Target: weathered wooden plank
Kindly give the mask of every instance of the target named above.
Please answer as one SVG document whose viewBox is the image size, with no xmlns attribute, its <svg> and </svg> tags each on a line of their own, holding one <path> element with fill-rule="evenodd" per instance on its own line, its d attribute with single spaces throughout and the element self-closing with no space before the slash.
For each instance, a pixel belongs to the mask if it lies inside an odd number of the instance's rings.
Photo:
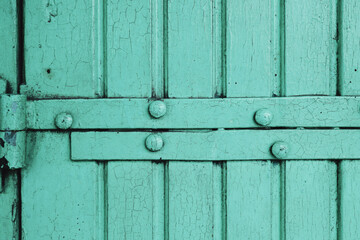
<svg viewBox="0 0 360 240">
<path fill-rule="evenodd" d="M 168 10 L 167 15 L 167 65 L 167 88 L 169 97 L 190 97 L 194 98 L 201 97 L 213 97 L 213 92 L 214 77 L 213 68 L 213 57 L 216 52 L 214 51 L 213 32 L 213 1 L 202 0 L 190 2 L 182 2 L 175 0 L 169 0 L 167 7 Z"/>
<path fill-rule="evenodd" d="M 115 239 L 119 238 L 124 239 L 151 239 L 152 234 L 153 224 L 156 225 L 158 223 L 153 223 L 153 200 L 153 187 L 158 187 L 153 185 L 153 171 L 151 162 L 109 162 L 108 165 L 108 221 L 108 235 L 109 239 Z"/>
<path fill-rule="evenodd" d="M 337 239 L 337 228 L 336 224 L 337 214 L 336 206 L 337 188 L 337 168 L 335 162 L 325 161 L 309 161 L 307 162 L 301 161 L 286 162 L 286 239 Z"/>
<path fill-rule="evenodd" d="M 212 167 L 212 163 L 202 162 L 169 162 L 169 194 L 169 239 L 213 239 L 213 190 L 212 175 L 213 171 Z"/>
<path fill-rule="evenodd" d="M 0 194 L 0 203 L 1 201 L 0 208 L 0 240 L 19 240 L 19 229 L 20 225 L 19 222 L 20 218 L 19 213 L 20 213 L 19 208 L 20 205 L 18 201 L 18 194 L 17 185 L 19 181 L 17 171 L 5 171 L 2 169 L 0 169 L 2 172 L 0 182 L 3 180 L 3 188 Z"/>
<path fill-rule="evenodd" d="M 1 48 L 0 69 L 0 80 L 4 80 L 7 81 L 12 93 L 14 93 L 17 91 L 18 77 L 17 79 L 18 63 L 17 55 L 18 47 L 18 33 L 17 26 L 18 28 L 17 10 L 17 6 L 16 1 L 2 1 L 0 4 L 0 23 L 1 21 L 0 30 L 0 44 Z"/>
<path fill-rule="evenodd" d="M 73 132 L 71 135 L 71 156 L 73 160 L 188 160 L 200 160 L 204 161 L 211 160 L 260 160 L 275 159 L 271 152 L 271 147 L 275 142 L 282 141 L 286 143 L 288 150 L 287 155 L 282 159 L 301 159 L 305 160 L 322 159 L 356 159 L 360 158 L 360 148 L 355 147 L 360 135 L 360 130 L 253 130 L 226 130 L 228 131 L 180 132 L 162 132 L 157 135 L 163 139 L 164 146 L 159 152 L 151 152 L 145 148 L 145 139 L 152 133 L 146 132 Z"/>
<path fill-rule="evenodd" d="M 360 116 L 358 109 L 360 99 L 352 97 L 296 97 L 290 98 L 222 99 L 169 99 L 163 100 L 167 107 L 167 112 L 162 118 L 156 119 L 151 117 L 148 110 L 149 104 L 148 100 L 142 99 L 106 99 L 86 100 L 82 99 L 74 100 L 51 100 L 31 101 L 27 102 L 27 128 L 32 129 L 56 129 L 54 119 L 57 114 L 63 112 L 71 113 L 73 117 L 72 129 L 117 129 L 121 128 L 132 129 L 144 129 L 151 128 L 155 129 L 216 128 L 250 128 L 263 127 L 254 122 L 254 115 L 258 109 L 266 108 L 272 113 L 273 119 L 269 126 L 274 127 L 360 127 Z"/>
<path fill-rule="evenodd" d="M 7 89 L 7 93 L 17 93 L 19 80 L 18 75 L 18 35 L 17 1 L 0 1 L 0 44 L 1 48 L 0 53 L 0 93 L 3 94 Z M 19 181 L 18 176 L 18 172 L 13 170 L 11 171 L 0 169 L 0 182 L 1 186 L 0 199 L 0 240 L 18 240 L 20 235 L 19 226 L 20 228 L 19 219 L 20 221 L 19 212 L 18 191 L 17 187 Z"/>
<path fill-rule="evenodd" d="M 301 95 L 336 95 L 336 53 L 337 49 L 336 44 L 336 11 L 337 9 L 336 0 L 316 1 L 309 0 L 303 1 L 291 0 L 287 0 L 285 4 L 285 66 L 285 80 L 284 91 L 286 96 Z"/>
<path fill-rule="evenodd" d="M 27 95 L 38 98 L 50 97 L 54 98 L 63 97 L 93 97 L 102 95 L 101 49 L 102 33 L 102 1 L 94 0 L 79 1 L 67 0 L 59 1 L 37 1 L 25 4 L 25 53 L 26 85 L 20 90 Z"/>
<path fill-rule="evenodd" d="M 337 0 L 315 1 L 308 0 L 300 2 L 295 0 L 290 0 L 285 3 L 284 21 L 285 25 L 284 54 L 284 71 L 282 92 L 284 96 L 305 95 L 336 95 L 337 68 L 336 57 L 337 48 L 336 39 L 337 31 L 336 20 Z M 336 193 L 337 189 L 336 176 L 336 164 L 328 161 L 313 161 L 290 161 L 285 163 L 285 198 L 285 218 L 284 225 L 286 239 L 336 239 L 337 233 L 336 225 L 337 211 Z M 327 159 L 333 159 L 333 151 L 337 144 L 327 146 L 329 154 Z M 309 148 L 307 152 L 318 152 L 317 146 Z"/>
<path fill-rule="evenodd" d="M 360 215 L 360 195 L 358 190 L 360 182 L 360 164 L 356 161 L 351 161 L 345 160 L 340 162 L 339 169 L 339 185 L 338 183 L 339 189 L 340 206 L 339 213 L 340 213 L 339 220 L 339 239 L 345 239 L 354 240 L 360 238 L 360 227 L 358 219 Z"/>
<path fill-rule="evenodd" d="M 343 0 L 341 3 L 339 30 L 339 84 L 339 93 L 342 95 L 360 95 L 360 60 L 359 55 L 360 51 L 359 42 L 360 5 L 358 1 L 352 0 Z M 360 199 L 359 191 L 356 190 L 359 183 L 359 173 L 360 165 L 358 161 L 351 161 L 345 160 L 340 162 L 339 167 L 338 185 L 339 187 L 339 197 L 340 201 L 339 208 L 339 239 L 360 239 L 360 225 L 358 222 L 358 218 L 360 211 L 359 199 Z"/>
<path fill-rule="evenodd" d="M 100 221 L 99 215 L 105 210 L 100 208 L 99 195 L 105 194 L 99 191 L 99 183 L 102 179 L 101 172 L 96 162 L 78 163 L 70 161 L 69 135 L 65 133 L 35 132 L 29 132 L 27 142 L 27 160 L 28 166 L 22 170 L 21 184 L 22 218 L 22 235 L 24 239 L 98 239 L 103 233 L 103 225 Z"/>
<path fill-rule="evenodd" d="M 276 232 L 280 231 L 280 216 L 276 218 L 275 204 L 280 206 L 279 202 L 273 203 L 273 195 L 279 194 L 279 191 L 274 191 L 273 184 L 280 186 L 278 181 L 273 182 L 279 174 L 278 170 L 274 177 L 273 168 L 278 166 L 269 161 L 246 161 L 242 162 L 227 162 L 227 235 L 228 239 L 236 239 L 240 236 L 244 239 L 268 239 L 272 236 L 279 236 Z"/>
<path fill-rule="evenodd" d="M 340 38 L 339 45 L 340 43 L 339 66 L 339 91 L 341 95 L 360 95 L 360 46 L 359 40 L 360 36 L 360 6 L 359 1 L 353 0 L 342 0 L 341 3 L 340 21 L 339 30 Z"/>
<path fill-rule="evenodd" d="M 138 1 L 107 1 L 107 24 L 107 41 L 106 45 L 107 57 L 107 95 L 110 97 L 151 97 L 151 88 L 152 78 L 151 74 L 152 66 L 152 31 L 157 31 L 152 26 L 152 21 L 157 20 L 152 18 L 152 1 L 144 0 Z M 159 65 L 163 65 L 160 61 Z"/>
<path fill-rule="evenodd" d="M 274 95 L 278 95 L 277 89 L 273 89 L 273 82 L 279 74 L 276 69 L 273 69 L 274 63 L 279 58 L 278 53 L 273 52 L 274 44 L 278 43 L 274 41 L 280 25 L 273 25 L 273 4 L 277 1 L 251 0 L 246 1 L 230 0 L 226 2 L 227 6 L 226 51 L 227 97 L 252 97 L 256 96 L 267 97 Z"/>
</svg>

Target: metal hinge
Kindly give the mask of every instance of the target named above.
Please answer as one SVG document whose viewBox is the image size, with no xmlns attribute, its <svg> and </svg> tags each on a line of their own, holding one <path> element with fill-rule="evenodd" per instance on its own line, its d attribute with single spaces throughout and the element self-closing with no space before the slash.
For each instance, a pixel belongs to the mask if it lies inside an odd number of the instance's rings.
<svg viewBox="0 0 360 240">
<path fill-rule="evenodd" d="M 17 95 L 1 94 L 0 97 L 0 193 L 3 189 L 3 172 L 9 169 L 18 169 L 24 167 L 25 163 L 26 131 L 26 95 Z"/>
</svg>

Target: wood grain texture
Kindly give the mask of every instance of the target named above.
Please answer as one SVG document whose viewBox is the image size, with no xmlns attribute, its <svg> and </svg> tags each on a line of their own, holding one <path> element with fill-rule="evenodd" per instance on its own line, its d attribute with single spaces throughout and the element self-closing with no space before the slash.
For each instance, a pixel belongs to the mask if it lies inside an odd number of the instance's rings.
<svg viewBox="0 0 360 240">
<path fill-rule="evenodd" d="M 69 137 L 68 133 L 33 132 L 28 134 L 27 145 L 27 167 L 22 170 L 21 182 L 22 210 L 22 235 L 24 239 L 99 239 L 99 236 L 103 236 L 103 225 L 100 221 L 99 214 L 100 216 L 104 210 L 98 207 L 102 205 L 98 200 L 100 195 L 105 194 L 99 191 L 99 184 L 102 180 L 101 172 L 96 162 L 90 163 L 79 164 L 70 160 Z"/>
<path fill-rule="evenodd" d="M 274 35 L 278 34 L 279 25 L 273 24 L 274 18 L 274 14 L 277 9 L 273 8 L 276 0 L 269 1 L 259 0 L 246 0 L 244 1 L 232 0 L 227 1 L 227 9 L 226 46 L 226 51 L 227 97 L 268 97 L 274 94 L 278 95 L 277 89 L 273 89 L 273 82 L 280 73 L 274 67 L 275 63 L 279 58 L 278 53 L 273 52 L 276 39 Z"/>
<path fill-rule="evenodd" d="M 339 30 L 340 38 L 339 46 L 340 50 L 339 63 L 339 75 L 340 73 L 339 91 L 341 95 L 359 95 L 360 91 L 360 44 L 359 40 L 360 36 L 360 5 L 359 1 L 353 0 L 342 0 L 341 3 L 341 7 L 340 26 Z"/>
<path fill-rule="evenodd" d="M 300 1 L 291 0 L 285 2 L 284 11 L 285 34 L 284 43 L 284 72 L 282 93 L 286 96 L 309 95 L 335 95 L 336 91 L 337 66 L 336 61 L 337 46 L 336 41 L 337 1 L 333 0 L 321 1 Z M 284 198 L 285 218 L 284 225 L 286 239 L 336 239 L 337 233 L 336 223 L 337 219 L 337 186 L 336 163 L 328 161 L 290 161 L 285 163 L 284 176 L 285 200 Z M 319 149 L 315 147 L 306 151 L 309 152 L 318 153 Z M 327 151 L 330 152 L 335 148 L 327 146 Z M 328 159 L 333 158 L 329 154 Z"/>
<path fill-rule="evenodd" d="M 5 80 L 9 86 L 13 94 L 17 91 L 18 77 L 17 78 L 18 64 L 17 54 L 18 48 L 18 34 L 17 29 L 18 25 L 17 12 L 17 6 L 16 1 L 2 1 L 0 4 L 0 44 L 1 48 L 0 53 L 0 80 Z"/>
<path fill-rule="evenodd" d="M 213 1 L 202 0 L 190 2 L 182 2 L 175 0 L 168 1 L 168 23 L 167 42 L 168 46 L 167 53 L 167 65 L 168 97 L 189 97 L 193 98 L 204 97 L 212 97 L 214 89 L 214 80 L 213 70 L 216 66 L 213 65 L 214 46 L 213 37 L 213 23 L 214 19 L 213 12 Z"/>
<path fill-rule="evenodd" d="M 7 93 L 17 93 L 19 80 L 18 77 L 18 55 L 17 57 L 18 49 L 18 36 L 17 1 L 1 1 L 0 4 L 0 56 L 0 69 L 1 95 L 7 90 Z M 19 230 L 20 224 L 18 192 L 18 172 L 13 170 L 11 171 L 0 169 L 0 183 L 2 183 L 0 195 L 0 240 L 17 240 L 20 235 Z"/>
<path fill-rule="evenodd" d="M 138 1 L 107 1 L 107 19 L 106 23 L 107 29 L 106 47 L 107 55 L 107 91 L 109 97 L 151 97 L 151 81 L 152 58 L 151 54 L 152 44 L 152 21 L 154 21 L 151 14 L 152 10 L 151 1 L 142 0 Z"/>
<path fill-rule="evenodd" d="M 201 162 L 197 163 L 191 162 L 169 162 L 169 235 L 169 239 L 173 240 L 178 239 L 213 239 L 213 194 L 212 171 L 212 163 Z"/>
<path fill-rule="evenodd" d="M 360 165 L 358 161 L 353 161 L 345 160 L 340 163 L 339 168 L 339 190 L 340 204 L 339 229 L 339 240 L 354 240 L 360 238 L 360 226 L 359 222 L 360 210 L 360 195 L 358 189 L 360 182 L 359 171 L 360 173 Z"/>
<path fill-rule="evenodd" d="M 250 162 L 247 161 L 243 162 L 227 162 L 227 238 L 230 239 L 260 239 L 270 239 L 270 235 L 279 237 L 280 223 L 280 218 L 276 209 L 280 209 L 276 205 L 280 206 L 280 201 L 274 202 L 272 201 L 279 198 L 279 192 L 277 188 L 272 186 L 279 186 L 279 181 L 274 181 L 279 175 L 278 166 L 269 161 L 262 161 Z"/>
<path fill-rule="evenodd" d="M 360 60 L 359 56 L 360 50 L 359 39 L 360 19 L 359 15 L 360 11 L 360 5 L 358 1 L 350 0 L 341 0 L 339 34 L 340 34 L 339 45 L 340 54 L 339 55 L 339 92 L 342 96 L 347 95 L 360 95 Z M 359 186 L 359 176 L 360 164 L 357 160 L 353 161 L 343 160 L 339 165 L 339 184 L 338 182 L 339 190 L 340 206 L 339 213 L 339 229 L 338 240 L 347 240 L 360 239 L 360 226 L 358 218 L 360 212 L 358 184 Z"/>
<path fill-rule="evenodd" d="M 152 191 L 153 187 L 153 171 L 151 162 L 140 162 L 108 162 L 108 179 L 107 183 L 108 187 L 108 235 L 109 239 L 152 239 L 152 234 L 153 224 L 156 225 L 157 223 L 153 221 L 153 202 L 158 199 L 153 199 Z"/>
<path fill-rule="evenodd" d="M 19 180 L 17 171 L 5 171 L 1 169 L 2 173 L 2 180 L 4 180 L 3 185 L 3 190 L 0 194 L 0 203 L 1 201 L 0 208 L 0 240 L 19 240 L 19 229 L 20 225 L 19 221 L 20 219 L 19 212 L 20 214 L 19 205 L 20 207 L 19 201 L 18 190 L 17 188 Z"/>
<path fill-rule="evenodd" d="M 335 95 L 336 91 L 336 30 L 336 0 L 316 1 L 309 0 L 303 1 L 289 0 L 285 2 L 285 44 L 284 48 L 285 54 L 285 71 L 285 82 L 284 91 L 286 96 L 303 95 Z"/>
<path fill-rule="evenodd" d="M 337 168 L 335 162 L 325 161 L 311 161 L 307 162 L 301 161 L 286 162 L 286 222 L 286 239 L 296 240 L 297 239 L 337 239 L 337 211 L 336 207 L 337 189 Z"/>
<path fill-rule="evenodd" d="M 26 85 L 22 87 L 22 92 L 29 96 L 39 98 L 50 97 L 54 98 L 65 97 L 95 97 L 102 95 L 101 84 L 102 75 L 100 64 L 101 59 L 100 54 L 102 34 L 99 23 L 102 19 L 101 11 L 98 10 L 102 8 L 102 1 L 85 0 L 87 1 L 60 0 L 62 1 L 41 1 L 27 2 L 25 5 L 25 53 Z"/>
</svg>

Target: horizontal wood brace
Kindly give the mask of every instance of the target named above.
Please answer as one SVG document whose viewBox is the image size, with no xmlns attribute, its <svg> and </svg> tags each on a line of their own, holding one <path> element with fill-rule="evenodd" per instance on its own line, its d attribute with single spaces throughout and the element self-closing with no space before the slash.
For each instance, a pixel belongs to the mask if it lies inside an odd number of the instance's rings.
<svg viewBox="0 0 360 240">
<path fill-rule="evenodd" d="M 360 115 L 359 110 L 360 98 L 352 97 L 317 97 L 248 98 L 204 99 L 166 99 L 162 101 L 163 105 L 154 103 L 154 111 L 150 115 L 149 106 L 154 101 L 146 99 L 73 99 L 28 101 L 26 108 L 26 125 L 28 129 L 41 130 L 57 129 L 54 118 L 62 113 L 69 113 L 72 117 L 71 129 L 188 129 L 247 128 L 280 127 L 360 127 Z"/>
<path fill-rule="evenodd" d="M 219 130 L 215 131 L 178 131 L 156 132 L 102 132 L 98 131 L 88 132 L 71 132 L 71 160 L 188 160 L 211 161 L 236 160 L 269 160 L 273 159 L 294 160 L 320 160 L 343 159 L 360 159 L 360 130 Z"/>
</svg>

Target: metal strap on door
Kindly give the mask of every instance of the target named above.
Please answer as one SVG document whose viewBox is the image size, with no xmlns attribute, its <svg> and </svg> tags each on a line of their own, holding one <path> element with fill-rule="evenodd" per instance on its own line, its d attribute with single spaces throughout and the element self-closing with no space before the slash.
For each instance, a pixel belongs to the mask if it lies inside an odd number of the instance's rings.
<svg viewBox="0 0 360 240">
<path fill-rule="evenodd" d="M 1 155 L 11 169 L 20 168 L 24 165 L 26 131 L 48 130 L 69 131 L 71 138 L 71 160 L 193 160 L 206 161 L 288 159 L 316 160 L 325 159 L 360 159 L 360 149 L 357 145 L 360 139 L 360 117 L 359 109 L 360 99 L 355 97 L 323 97 L 208 99 L 167 99 L 163 100 L 133 99 L 96 99 L 26 100 L 26 95 L 1 95 L 0 100 L 1 107 L 0 134 Z"/>
</svg>

